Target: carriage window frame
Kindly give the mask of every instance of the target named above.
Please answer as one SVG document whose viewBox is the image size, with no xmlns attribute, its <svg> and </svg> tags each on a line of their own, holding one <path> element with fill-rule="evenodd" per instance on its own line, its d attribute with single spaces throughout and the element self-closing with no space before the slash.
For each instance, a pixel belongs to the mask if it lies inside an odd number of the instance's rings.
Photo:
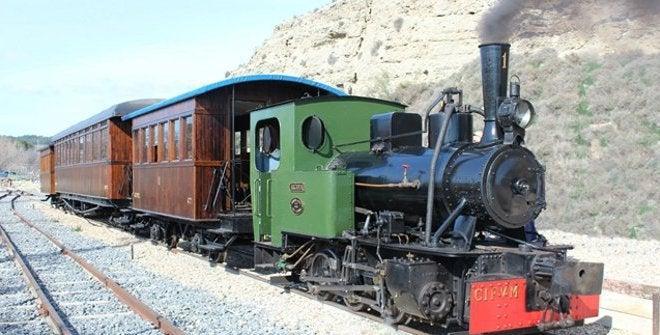
<svg viewBox="0 0 660 335">
<path fill-rule="evenodd" d="M 158 130 L 160 125 L 158 124 L 154 124 L 150 126 L 152 135 L 151 142 L 150 151 L 151 149 L 151 156 L 150 163 L 156 163 L 159 161 L 160 131 Z"/>
<path fill-rule="evenodd" d="M 193 115 L 189 115 L 184 117 L 183 118 L 184 132 L 184 136 L 183 151 L 182 160 L 193 160 L 194 150 L 193 136 L 195 131 L 194 126 L 194 122 Z"/>
<path fill-rule="evenodd" d="M 100 160 L 100 131 L 95 129 L 92 134 L 93 147 L 92 150 L 92 158 L 94 162 L 99 162 Z"/>
<path fill-rule="evenodd" d="M 86 142 L 85 149 L 85 163 L 89 163 L 93 161 L 93 156 L 92 158 L 94 144 L 92 132 L 88 130 L 85 135 L 85 144 Z"/>
<path fill-rule="evenodd" d="M 173 120 L 173 142 L 172 144 L 174 153 L 173 160 L 176 161 L 180 160 L 181 156 L 181 123 L 181 118 L 177 118 Z"/>
<path fill-rule="evenodd" d="M 160 146 L 161 154 L 159 158 L 159 162 L 166 162 L 170 161 L 170 155 L 169 151 L 170 149 L 169 137 L 170 133 L 169 128 L 170 121 L 166 121 L 159 124 L 160 129 L 161 139 Z"/>
<path fill-rule="evenodd" d="M 141 163 L 145 164 L 149 162 L 149 158 L 150 134 L 150 128 L 148 127 L 143 127 L 141 132 L 142 134 L 142 146 L 141 157 L 142 155 Z"/>
<path fill-rule="evenodd" d="M 132 145 L 132 161 L 135 163 L 139 163 L 139 151 L 140 145 L 136 145 L 140 143 L 139 140 L 139 129 L 133 129 L 132 132 L 132 143 L 135 145 Z"/>
<path fill-rule="evenodd" d="M 85 139 L 83 135 L 78 135 L 78 153 L 79 151 L 78 159 L 77 163 L 80 164 L 84 162 L 84 151 Z"/>
</svg>

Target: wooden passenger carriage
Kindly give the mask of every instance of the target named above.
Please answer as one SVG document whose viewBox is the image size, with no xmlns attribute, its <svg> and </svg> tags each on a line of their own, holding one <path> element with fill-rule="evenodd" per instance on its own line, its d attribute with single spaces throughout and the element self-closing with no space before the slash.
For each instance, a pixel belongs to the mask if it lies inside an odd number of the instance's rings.
<svg viewBox="0 0 660 335">
<path fill-rule="evenodd" d="M 132 193 L 133 207 L 136 211 L 148 213 L 155 216 L 200 224 L 206 222 L 224 222 L 223 229 L 235 232 L 235 221 L 248 221 L 240 226 L 250 229 L 251 202 L 249 187 L 249 154 L 248 149 L 249 111 L 284 101 L 314 96 L 331 95 L 345 95 L 341 90 L 316 82 L 301 78 L 278 75 L 254 75 L 228 79 L 193 91 L 128 114 L 122 117 L 122 121 L 132 121 L 133 158 L 133 188 Z"/>
<path fill-rule="evenodd" d="M 114 207 L 120 205 L 127 205 L 131 192 L 131 156 L 132 139 L 130 133 L 130 122 L 121 121 L 121 116 L 159 101 L 155 99 L 144 99 L 125 102 L 114 106 L 55 135 L 52 139 L 52 147 L 55 178 L 53 186 L 54 192 L 59 194 L 59 198 L 68 203 L 77 201 L 104 207 Z M 42 188 L 44 183 L 46 179 L 42 179 Z"/>
</svg>

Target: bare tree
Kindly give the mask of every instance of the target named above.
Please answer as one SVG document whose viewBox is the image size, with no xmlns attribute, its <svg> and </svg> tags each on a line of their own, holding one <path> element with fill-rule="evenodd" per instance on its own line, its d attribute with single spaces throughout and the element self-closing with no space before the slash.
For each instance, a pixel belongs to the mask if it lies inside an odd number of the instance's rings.
<svg viewBox="0 0 660 335">
<path fill-rule="evenodd" d="M 9 138 L 0 137 L 0 170 L 8 170 L 27 175 L 35 175 L 37 171 L 39 162 L 38 152 L 33 148 L 25 149 L 19 146 L 17 142 Z"/>
</svg>

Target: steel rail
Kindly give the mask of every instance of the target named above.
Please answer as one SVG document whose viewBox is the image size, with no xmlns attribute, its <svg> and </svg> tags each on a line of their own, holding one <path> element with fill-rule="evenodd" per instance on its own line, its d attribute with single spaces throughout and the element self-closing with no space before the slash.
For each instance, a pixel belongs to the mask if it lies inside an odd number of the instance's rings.
<svg viewBox="0 0 660 335">
<path fill-rule="evenodd" d="M 0 225 L 0 238 L 5 246 L 5 247 L 26 280 L 29 288 L 38 301 L 38 305 L 39 313 L 45 317 L 49 325 L 56 334 L 63 335 L 72 335 L 72 333 L 67 325 L 50 301 L 40 285 L 36 279 L 35 274 L 30 266 L 25 261 L 22 256 L 2 225 Z"/>
<path fill-rule="evenodd" d="M 378 315 L 365 311 L 355 311 L 340 303 L 329 300 L 319 300 L 313 295 L 303 291 L 294 288 L 289 291 L 290 292 L 308 299 L 320 302 L 325 305 L 331 306 L 350 313 L 370 320 L 378 323 L 382 323 L 384 319 Z M 282 288 L 282 285 L 278 285 L 277 283 L 272 283 L 268 277 L 260 275 L 257 273 L 244 269 L 239 269 L 228 267 L 223 263 L 213 263 L 213 266 L 218 266 L 228 272 L 239 275 L 277 287 Z M 433 333 L 422 330 L 403 324 L 396 325 L 390 325 L 395 329 L 413 335 L 429 335 Z M 203 256 L 198 254 L 179 249 L 172 249 L 168 251 L 170 252 L 184 255 L 204 261 L 208 261 L 208 257 Z M 117 231 L 126 232 L 126 231 L 104 221 L 100 221 L 106 223 L 109 228 Z M 20 218 L 19 214 L 14 211 L 15 214 Z M 34 227 L 35 229 L 39 230 L 38 228 Z"/>
<path fill-rule="evenodd" d="M 153 310 L 148 306 L 126 290 L 119 284 L 110 278 L 80 256 L 69 249 L 65 245 L 18 213 L 14 207 L 12 209 L 13 214 L 20 219 L 23 223 L 39 232 L 43 235 L 52 243 L 60 249 L 61 253 L 71 258 L 80 266 L 95 277 L 99 281 L 112 291 L 117 298 L 143 319 L 149 322 L 166 335 L 181 335 L 186 334 L 173 324 L 162 315 Z"/>
</svg>

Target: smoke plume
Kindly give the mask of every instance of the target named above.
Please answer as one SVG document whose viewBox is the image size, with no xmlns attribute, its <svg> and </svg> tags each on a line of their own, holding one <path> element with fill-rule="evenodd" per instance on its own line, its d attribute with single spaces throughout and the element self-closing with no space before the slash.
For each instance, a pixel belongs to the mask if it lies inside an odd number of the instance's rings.
<svg viewBox="0 0 660 335">
<path fill-rule="evenodd" d="M 598 0 L 586 1 L 564 0 L 500 0 L 485 13 L 480 22 L 478 27 L 482 43 L 497 42 L 508 42 L 515 37 L 528 35 L 535 32 L 529 31 L 531 25 L 539 34 L 539 23 L 554 29 L 558 27 L 570 27 L 574 29 L 583 31 L 593 29 L 593 24 L 602 23 L 603 18 L 599 18 L 597 23 L 592 21 L 595 11 L 599 10 L 607 16 L 606 20 L 614 21 L 630 19 L 653 25 L 658 25 L 660 9 L 660 0 Z M 522 15 L 533 9 L 540 11 L 538 15 Z"/>
</svg>

